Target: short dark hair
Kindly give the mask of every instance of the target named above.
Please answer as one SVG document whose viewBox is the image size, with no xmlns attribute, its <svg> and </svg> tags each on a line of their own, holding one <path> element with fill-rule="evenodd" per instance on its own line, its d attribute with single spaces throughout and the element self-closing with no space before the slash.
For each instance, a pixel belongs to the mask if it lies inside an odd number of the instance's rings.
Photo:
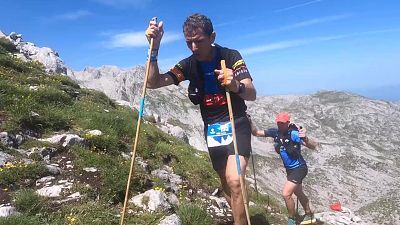
<svg viewBox="0 0 400 225">
<path fill-rule="evenodd" d="M 186 20 L 183 25 L 183 33 L 186 34 L 190 34 L 197 30 L 197 29 L 201 29 L 203 32 L 205 34 L 210 36 L 213 32 L 213 26 L 211 21 L 207 16 L 197 13 L 187 17 Z"/>
</svg>

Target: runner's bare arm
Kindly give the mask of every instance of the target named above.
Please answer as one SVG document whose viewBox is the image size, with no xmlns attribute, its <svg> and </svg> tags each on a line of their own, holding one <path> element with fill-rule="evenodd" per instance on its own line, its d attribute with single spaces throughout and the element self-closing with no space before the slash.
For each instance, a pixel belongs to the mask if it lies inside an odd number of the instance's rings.
<svg viewBox="0 0 400 225">
<path fill-rule="evenodd" d="M 251 128 L 252 134 L 254 136 L 261 137 L 265 137 L 265 133 L 264 130 L 258 130 L 257 128 L 252 121 L 250 116 L 248 113 L 247 116 L 249 120 Z"/>
<path fill-rule="evenodd" d="M 158 52 L 160 45 L 161 40 L 164 33 L 163 22 L 158 23 L 154 20 L 151 20 L 147 29 L 145 33 L 150 44 L 152 38 L 153 40 L 153 44 L 149 58 L 149 72 L 147 84 L 147 88 L 153 89 L 173 84 L 174 82 L 173 78 L 168 74 L 160 74 L 157 59 L 158 61 Z"/>
<path fill-rule="evenodd" d="M 310 139 L 306 134 L 306 128 L 301 126 L 299 126 L 299 136 L 302 140 L 302 144 L 308 148 L 314 150 L 315 150 L 318 144 L 316 141 Z"/>
<path fill-rule="evenodd" d="M 154 89 L 174 84 L 174 81 L 172 77 L 168 74 L 161 74 L 159 73 L 159 69 L 157 63 L 158 62 L 152 62 L 151 64 L 150 62 L 149 76 L 147 84 L 147 88 L 152 89 Z"/>
<path fill-rule="evenodd" d="M 303 145 L 310 149 L 315 150 L 317 148 L 318 144 L 316 141 L 311 139 L 306 136 L 303 139 Z"/>
<path fill-rule="evenodd" d="M 256 90 L 250 78 L 246 78 L 240 81 L 241 84 L 242 82 L 245 86 L 245 91 L 242 93 L 238 95 L 243 99 L 248 101 L 252 101 L 256 100 Z"/>
</svg>

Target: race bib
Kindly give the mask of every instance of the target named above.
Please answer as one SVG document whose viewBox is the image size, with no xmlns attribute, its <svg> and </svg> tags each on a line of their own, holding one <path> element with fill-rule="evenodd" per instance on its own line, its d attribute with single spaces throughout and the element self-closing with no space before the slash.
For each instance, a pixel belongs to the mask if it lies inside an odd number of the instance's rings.
<svg viewBox="0 0 400 225">
<path fill-rule="evenodd" d="M 220 123 L 208 124 L 207 135 L 207 146 L 209 147 L 213 147 L 229 145 L 233 140 L 232 131 L 232 127 L 230 122 L 224 122 Z"/>
</svg>

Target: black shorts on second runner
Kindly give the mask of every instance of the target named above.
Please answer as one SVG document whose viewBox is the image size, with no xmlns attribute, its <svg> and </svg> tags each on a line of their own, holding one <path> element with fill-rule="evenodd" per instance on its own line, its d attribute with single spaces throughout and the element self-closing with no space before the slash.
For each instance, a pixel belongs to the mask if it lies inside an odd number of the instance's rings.
<svg viewBox="0 0 400 225">
<path fill-rule="evenodd" d="M 235 118 L 235 123 L 236 137 L 238 149 L 238 154 L 247 158 L 250 157 L 251 149 L 251 130 L 250 123 L 247 117 L 242 117 L 238 118 Z M 230 144 L 222 146 L 213 147 L 209 147 L 208 149 L 214 170 L 218 171 L 222 169 L 226 168 L 228 156 L 231 155 L 235 155 L 234 145 L 232 141 Z M 205 135 L 207 132 L 205 129 Z"/>
<path fill-rule="evenodd" d="M 308 173 L 308 167 L 306 166 L 301 166 L 301 167 L 293 169 L 288 169 L 286 170 L 287 176 L 287 180 L 296 184 L 301 184 L 303 179 L 305 178 Z"/>
</svg>

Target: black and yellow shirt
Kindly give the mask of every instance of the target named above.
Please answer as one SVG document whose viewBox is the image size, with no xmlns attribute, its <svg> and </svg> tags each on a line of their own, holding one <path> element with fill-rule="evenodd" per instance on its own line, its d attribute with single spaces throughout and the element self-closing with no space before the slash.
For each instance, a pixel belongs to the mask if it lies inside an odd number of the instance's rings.
<svg viewBox="0 0 400 225">
<path fill-rule="evenodd" d="M 212 61 L 208 62 L 203 62 L 197 61 L 193 55 L 182 60 L 171 69 L 168 73 L 173 78 L 176 85 L 185 80 L 189 80 L 190 82 L 189 88 L 196 88 L 200 90 L 201 96 L 201 101 L 199 101 L 202 117 L 205 124 L 209 124 L 217 122 L 228 121 L 229 117 L 225 90 L 220 84 L 214 72 L 215 69 L 221 69 L 220 61 L 225 59 L 227 68 L 232 69 L 235 79 L 239 81 L 246 78 L 251 78 L 245 63 L 240 54 L 237 50 L 230 49 L 215 45 L 214 48 L 214 57 Z M 243 99 L 237 94 L 231 92 L 232 107 L 233 113 L 235 118 L 246 116 L 246 110 L 247 108 Z"/>
</svg>

